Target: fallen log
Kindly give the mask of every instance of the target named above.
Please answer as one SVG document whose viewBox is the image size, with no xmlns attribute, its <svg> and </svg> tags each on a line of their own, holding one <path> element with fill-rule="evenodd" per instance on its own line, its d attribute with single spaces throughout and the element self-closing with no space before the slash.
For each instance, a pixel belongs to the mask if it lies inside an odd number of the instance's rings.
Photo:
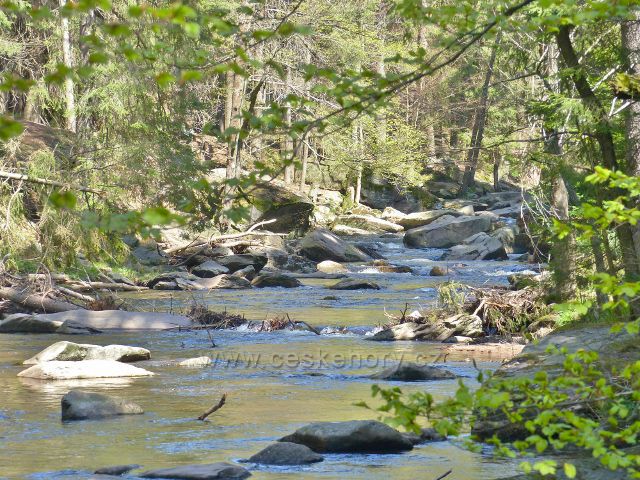
<svg viewBox="0 0 640 480">
<path fill-rule="evenodd" d="M 137 286 L 121 283 L 93 282 L 83 282 L 81 283 L 77 283 L 67 284 L 67 287 L 71 289 L 76 291 L 85 292 L 95 290 L 127 291 L 141 291 L 148 290 L 148 287 Z"/>
<path fill-rule="evenodd" d="M 63 293 L 63 294 L 82 301 L 87 302 L 93 302 L 95 299 L 92 297 L 85 295 L 82 294 L 73 290 L 60 286 L 57 287 L 57 288 L 59 292 Z"/>
<path fill-rule="evenodd" d="M 73 310 L 81 310 L 82 308 L 74 304 L 62 301 L 46 298 L 46 296 L 41 294 L 29 294 L 10 287 L 2 287 L 0 290 L 0 299 L 4 299 L 31 309 L 43 312 L 44 313 L 55 313 Z"/>
<path fill-rule="evenodd" d="M 210 415 L 222 407 L 226 402 L 226 393 L 224 393 L 218 403 L 198 417 L 198 420 L 203 421 Z"/>
</svg>

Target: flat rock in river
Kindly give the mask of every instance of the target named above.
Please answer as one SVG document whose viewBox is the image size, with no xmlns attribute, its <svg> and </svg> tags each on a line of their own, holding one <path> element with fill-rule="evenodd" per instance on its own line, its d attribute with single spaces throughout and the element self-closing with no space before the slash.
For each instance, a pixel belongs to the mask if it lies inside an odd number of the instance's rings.
<svg viewBox="0 0 640 480">
<path fill-rule="evenodd" d="M 122 362 L 132 362 L 150 359 L 150 351 L 140 347 L 135 347 L 120 345 L 113 345 L 103 346 L 88 344 L 78 344 L 66 341 L 62 341 L 51 345 L 31 358 L 23 362 L 24 365 L 32 365 L 44 362 L 55 361 L 106 360 L 112 360 Z"/>
<path fill-rule="evenodd" d="M 46 362 L 34 365 L 19 373 L 17 377 L 22 377 L 46 380 L 56 380 L 81 379 L 130 377 L 153 376 L 152 372 L 127 364 L 110 360 L 84 360 L 82 361 L 56 361 Z"/>
<path fill-rule="evenodd" d="M 62 397 L 61 404 L 61 413 L 63 421 L 75 420 L 94 419 L 113 416 L 137 414 L 144 414 L 143 410 L 139 405 L 128 401 L 120 397 L 106 395 L 98 393 L 93 393 L 80 390 L 72 390 Z"/>
<path fill-rule="evenodd" d="M 369 378 L 392 381 L 402 381 L 406 382 L 439 380 L 456 378 L 456 375 L 449 371 L 441 368 L 425 365 L 421 365 L 414 363 L 413 362 L 402 363 L 384 370 L 376 374 L 371 375 Z"/>
<path fill-rule="evenodd" d="M 381 287 L 376 283 L 364 280 L 356 279 L 345 279 L 329 287 L 330 289 L 337 290 L 353 290 L 370 289 L 379 290 Z"/>
<path fill-rule="evenodd" d="M 304 445 L 290 442 L 277 442 L 268 446 L 264 449 L 248 459 L 248 462 L 269 465 L 301 465 L 315 463 L 323 461 L 323 457 Z"/>
<path fill-rule="evenodd" d="M 77 325 L 103 330 L 115 329 L 130 330 L 160 330 L 190 326 L 192 322 L 186 316 L 155 312 L 133 312 L 118 310 L 105 310 L 101 311 L 81 310 L 75 310 L 66 312 L 34 315 L 33 318 L 42 321 L 53 321 L 62 323 L 66 321 L 72 322 Z"/>
<path fill-rule="evenodd" d="M 457 217 L 463 215 L 459 211 L 451 209 L 444 209 L 440 210 L 434 210 L 410 213 L 397 222 L 406 229 L 411 229 L 427 225 L 446 215 Z"/>
<path fill-rule="evenodd" d="M 35 316 L 24 314 L 14 314 L 1 321 L 0 322 L 0 333 L 54 333 L 63 325 L 63 321 L 46 318 L 37 318 L 40 316 Z"/>
<path fill-rule="evenodd" d="M 310 424 L 299 429 L 290 435 L 284 437 L 279 441 L 303 444 L 318 453 L 396 453 L 410 450 L 414 447 L 410 441 L 402 436 L 400 432 L 381 422 L 372 420 L 359 420 L 355 421 L 335 422 L 319 422 Z"/>
<path fill-rule="evenodd" d="M 247 478 L 252 475 L 249 471 L 242 467 L 224 462 L 206 464 L 186 465 L 175 467 L 148 471 L 136 476 L 143 478 L 153 478 L 183 480 L 223 480 L 227 479 L 240 480 Z"/>
<path fill-rule="evenodd" d="M 277 273 L 272 273 L 268 274 L 262 274 L 255 277 L 251 283 L 251 285 L 257 288 L 274 287 L 294 288 L 302 285 L 298 279 L 289 275 Z"/>
</svg>

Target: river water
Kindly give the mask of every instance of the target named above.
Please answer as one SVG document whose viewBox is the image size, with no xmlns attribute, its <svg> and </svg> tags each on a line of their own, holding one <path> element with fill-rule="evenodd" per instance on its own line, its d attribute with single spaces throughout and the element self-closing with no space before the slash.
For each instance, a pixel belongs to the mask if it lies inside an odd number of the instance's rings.
<svg viewBox="0 0 640 480">
<path fill-rule="evenodd" d="M 205 303 L 216 309 L 241 313 L 252 321 L 287 312 L 293 320 L 302 320 L 325 330 L 321 336 L 306 332 L 213 331 L 211 339 L 206 332 L 115 332 L 92 336 L 37 335 L 0 335 L 0 478 L 92 478 L 91 472 L 99 467 L 135 463 L 151 469 L 193 463 L 236 461 L 251 456 L 275 440 L 310 422 L 377 418 L 378 414 L 353 404 L 364 400 L 376 405 L 370 394 L 373 381 L 365 376 L 402 361 L 432 362 L 443 348 L 442 344 L 423 342 L 365 342 L 363 334 L 388 321 L 383 313 L 430 306 L 436 299 L 435 286 L 448 278 L 427 276 L 433 264 L 448 266 L 452 280 L 473 285 L 504 285 L 508 274 L 528 267 L 515 261 L 438 263 L 442 250 L 404 250 L 399 238 L 376 238 L 382 253 L 390 262 L 414 267 L 414 274 L 381 274 L 364 265 L 350 265 L 351 276 L 367 278 L 381 285 L 381 291 L 332 291 L 325 288 L 334 281 L 305 279 L 303 288 L 289 289 L 220 290 L 205 294 L 194 292 L 149 292 L 128 296 L 127 301 L 138 308 L 160 311 L 180 311 L 194 302 Z M 249 466 L 255 479 L 434 479 L 452 469 L 448 480 L 491 479 L 513 474 L 513 466 L 492 459 L 490 455 L 470 453 L 455 442 L 438 442 L 418 446 L 411 452 L 395 455 L 325 455 L 325 461 L 308 467 Z M 152 360 L 136 364 L 156 373 L 154 377 L 120 380 L 45 382 L 15 377 L 24 368 L 19 363 L 60 339 L 81 343 L 137 345 L 151 350 Z M 70 388 L 80 388 L 122 396 L 143 406 L 146 414 L 104 420 L 64 423 L 60 422 L 60 399 Z M 385 386 L 400 386 L 407 392 L 426 389 L 440 399 L 456 390 L 457 379 L 408 384 L 378 382 Z M 465 355 L 453 355 L 442 365 L 474 385 L 476 371 Z M 211 367 L 191 369 L 177 366 L 174 360 L 209 355 L 215 361 Z M 226 392 L 228 403 L 205 422 L 194 420 L 218 400 Z M 500 359 L 479 358 L 479 368 L 496 369 Z M 339 300 L 325 300 L 332 295 Z"/>
</svg>

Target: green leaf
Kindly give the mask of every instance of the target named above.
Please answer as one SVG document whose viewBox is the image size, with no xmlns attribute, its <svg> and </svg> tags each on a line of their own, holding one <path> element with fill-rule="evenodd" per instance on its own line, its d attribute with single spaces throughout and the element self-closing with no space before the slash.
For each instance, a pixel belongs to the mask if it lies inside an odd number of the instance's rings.
<svg viewBox="0 0 640 480">
<path fill-rule="evenodd" d="M 72 192 L 68 191 L 61 192 L 58 190 L 54 190 L 49 197 L 49 201 L 55 208 L 62 209 L 74 209 L 77 203 L 77 198 Z"/>
<path fill-rule="evenodd" d="M 569 463 L 565 463 L 563 469 L 564 467 L 564 472 L 566 477 L 571 479 L 575 477 L 577 473 L 576 468 L 573 464 Z"/>
</svg>

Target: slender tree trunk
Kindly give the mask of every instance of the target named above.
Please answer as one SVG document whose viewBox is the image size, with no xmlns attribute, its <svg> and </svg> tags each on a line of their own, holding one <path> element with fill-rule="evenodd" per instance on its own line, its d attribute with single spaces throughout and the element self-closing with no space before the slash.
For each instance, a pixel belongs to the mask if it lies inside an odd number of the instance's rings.
<svg viewBox="0 0 640 480">
<path fill-rule="evenodd" d="M 575 235 L 572 233 L 561 239 L 554 239 L 551 250 L 551 265 L 553 272 L 558 300 L 563 302 L 574 299 L 577 290 L 576 267 L 576 246 Z M 559 173 L 554 179 L 551 200 L 551 209 L 555 216 L 561 221 L 565 221 L 569 220 L 569 208 L 568 191 L 564 180 Z"/>
<path fill-rule="evenodd" d="M 489 94 L 490 85 L 493 74 L 500 38 L 498 37 L 492 49 L 484 80 L 480 98 L 480 102 L 476 112 L 472 131 L 470 148 L 467 159 L 461 190 L 462 194 L 466 193 L 474 183 L 485 128 L 488 114 Z"/>
<path fill-rule="evenodd" d="M 233 105 L 234 89 L 233 91 L 235 73 L 231 71 L 228 71 L 225 76 L 226 85 L 225 88 L 225 96 L 224 119 L 224 123 L 222 129 L 223 131 L 227 129 L 231 126 L 231 121 L 233 113 Z"/>
<path fill-rule="evenodd" d="M 363 166 L 363 130 L 362 125 L 354 122 L 353 131 L 353 140 L 355 148 L 354 149 L 357 153 L 356 179 L 356 183 L 354 193 L 354 202 L 359 205 L 361 198 Z"/>
<path fill-rule="evenodd" d="M 290 135 L 286 135 L 284 144 L 285 146 L 285 154 L 289 160 L 293 160 L 294 150 L 294 144 L 293 139 Z M 295 177 L 295 165 L 293 162 L 285 167 L 284 180 L 286 184 L 292 184 Z M 291 92 L 291 70 L 288 66 L 286 70 L 285 86 L 287 95 Z M 291 106 L 287 103 L 285 113 L 285 122 L 288 128 L 292 123 L 292 117 Z"/>
<path fill-rule="evenodd" d="M 302 155 L 301 161 L 300 184 L 300 190 L 305 191 L 308 162 L 309 152 L 309 143 L 310 139 L 308 135 L 305 139 L 303 137 L 304 143 L 302 147 L 301 157 Z M 306 56 L 306 63 L 311 64 L 312 59 L 311 55 L 311 51 L 307 47 Z M 307 83 L 305 83 L 305 91 L 309 96 L 310 90 L 310 85 Z"/>
<path fill-rule="evenodd" d="M 607 273 L 607 270 L 604 259 L 604 254 L 602 248 L 602 238 L 598 235 L 593 235 L 590 239 L 596 270 L 596 272 L 601 273 Z M 596 293 L 599 306 L 603 304 L 607 301 L 606 295 L 602 292 L 600 290 L 596 290 Z"/>
<path fill-rule="evenodd" d="M 603 166 L 611 170 L 618 170 L 618 166 L 612 132 L 612 128 L 609 121 L 608 114 L 593 91 L 581 66 L 573 46 L 570 34 L 570 26 L 561 26 L 556 36 L 556 41 L 561 55 L 567 67 L 571 68 L 571 78 L 580 97 L 585 106 L 594 116 L 598 121 L 593 135 L 599 145 Z M 633 230 L 629 224 L 622 224 L 616 230 L 622 254 L 626 278 L 632 280 L 640 279 L 640 261 L 636 253 L 633 237 Z M 611 197 L 616 192 L 610 192 Z"/>
<path fill-rule="evenodd" d="M 631 176 L 640 176 L 640 102 L 636 100 L 627 108 L 626 127 L 626 166 L 627 174 Z M 627 64 L 628 73 L 635 76 L 640 76 L 640 9 L 634 8 L 634 19 L 623 22 L 622 29 L 622 43 L 624 59 Z M 634 243 L 636 253 L 636 257 L 640 259 L 640 223 L 633 228 L 632 236 Z M 640 201 L 638 201 L 635 206 L 640 208 Z"/>
<path fill-rule="evenodd" d="M 69 76 L 67 76 L 64 82 L 65 96 L 66 112 L 65 110 L 66 124 L 66 129 L 76 133 L 77 127 L 75 101 L 74 84 L 73 79 Z M 73 67 L 73 61 L 69 22 L 67 18 L 61 16 L 62 41 L 63 61 L 65 66 L 71 70 Z M 66 0 L 60 0 L 60 7 L 63 7 L 67 4 Z"/>
<path fill-rule="evenodd" d="M 493 177 L 493 181 L 494 191 L 498 192 L 499 188 L 500 172 L 500 168 L 502 160 L 502 155 L 497 152 L 494 154 Z"/>
</svg>

